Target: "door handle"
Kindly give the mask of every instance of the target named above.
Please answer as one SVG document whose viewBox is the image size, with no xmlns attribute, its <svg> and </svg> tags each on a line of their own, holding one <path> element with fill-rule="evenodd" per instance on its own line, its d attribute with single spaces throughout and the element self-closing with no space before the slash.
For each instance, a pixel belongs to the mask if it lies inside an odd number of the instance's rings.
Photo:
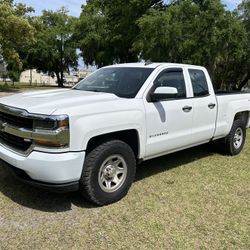
<svg viewBox="0 0 250 250">
<path fill-rule="evenodd" d="M 216 105 L 217 104 L 211 103 L 207 106 L 211 109 L 214 109 Z"/>
<path fill-rule="evenodd" d="M 190 112 L 192 109 L 192 107 L 190 106 L 186 106 L 181 109 L 185 112 Z"/>
</svg>

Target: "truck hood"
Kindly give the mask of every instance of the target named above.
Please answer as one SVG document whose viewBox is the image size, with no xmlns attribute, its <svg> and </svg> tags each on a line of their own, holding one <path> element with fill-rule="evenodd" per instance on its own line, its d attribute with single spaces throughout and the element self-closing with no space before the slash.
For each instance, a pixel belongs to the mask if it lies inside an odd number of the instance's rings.
<svg viewBox="0 0 250 250">
<path fill-rule="evenodd" d="M 18 108 L 23 109 L 31 113 L 36 113 L 50 115 L 60 108 L 65 107 L 69 108 L 71 107 L 94 103 L 101 103 L 115 100 L 120 98 L 113 94 L 82 91 L 70 89 L 62 89 L 60 90 L 50 90 L 44 91 L 28 92 L 0 98 L 0 104 L 2 104 Z"/>
</svg>

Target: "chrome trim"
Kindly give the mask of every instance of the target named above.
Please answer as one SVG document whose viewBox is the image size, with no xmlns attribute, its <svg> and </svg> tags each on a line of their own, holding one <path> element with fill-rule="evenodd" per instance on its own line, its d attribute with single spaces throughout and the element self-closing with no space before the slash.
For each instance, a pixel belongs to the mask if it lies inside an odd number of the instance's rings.
<svg viewBox="0 0 250 250">
<path fill-rule="evenodd" d="M 19 128 L 15 126 L 10 125 L 5 122 L 0 121 L 0 131 L 6 133 L 16 136 L 20 138 L 34 140 L 51 141 L 51 142 L 63 145 L 67 145 L 69 141 L 69 133 L 68 129 L 62 128 L 58 128 L 60 129 L 50 131 L 48 130 L 30 130 L 22 128 Z"/>
<path fill-rule="evenodd" d="M 8 145 L 3 141 L 0 138 L 0 146 L 1 146 L 12 152 L 16 154 L 18 154 L 22 156 L 27 156 L 34 150 L 35 146 L 34 144 L 30 144 L 32 145 L 25 151 L 19 150 L 10 146 L 11 145 Z"/>
<path fill-rule="evenodd" d="M 4 132 L 3 131 L 7 123 L 5 121 L 5 123 L 0 121 L 0 132 Z"/>
<path fill-rule="evenodd" d="M 28 116 L 28 112 L 27 111 L 22 109 L 18 109 L 13 107 L 1 104 L 0 105 L 0 112 L 6 113 L 8 114 L 17 116 L 22 117 L 26 117 Z"/>
<path fill-rule="evenodd" d="M 25 156 L 29 154 L 37 147 L 41 149 L 42 148 L 45 150 L 59 149 L 59 150 L 68 148 L 70 139 L 69 136 L 69 127 L 61 127 L 53 130 L 43 129 L 34 129 L 36 128 L 31 129 L 23 128 L 8 124 L 7 122 L 0 120 L 0 132 L 8 133 L 8 134 L 16 136 L 23 139 L 34 140 L 49 141 L 63 146 L 59 147 L 45 147 L 32 143 L 30 147 L 26 151 L 22 151 L 10 146 L 2 140 L 0 138 L 0 144 L 6 148 L 14 152 Z M 36 114 L 32 114 L 25 110 L 1 104 L 0 105 L 0 112 L 18 117 L 27 118 L 34 120 L 44 120 L 48 119 L 57 122 L 65 119 L 69 119 L 67 115 L 50 115 Z"/>
<path fill-rule="evenodd" d="M 30 113 L 27 111 L 23 109 L 17 108 L 11 106 L 5 105 L 0 103 L 0 112 L 6 113 L 7 114 L 24 118 L 35 119 L 42 120 L 46 119 L 55 120 L 60 120 L 64 119 L 67 115 L 52 115 L 36 114 Z"/>
</svg>

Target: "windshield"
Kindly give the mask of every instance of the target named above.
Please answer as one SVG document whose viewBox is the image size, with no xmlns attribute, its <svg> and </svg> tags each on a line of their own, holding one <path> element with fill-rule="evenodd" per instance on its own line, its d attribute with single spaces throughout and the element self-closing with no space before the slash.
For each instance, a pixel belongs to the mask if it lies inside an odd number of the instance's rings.
<svg viewBox="0 0 250 250">
<path fill-rule="evenodd" d="M 77 84 L 74 89 L 78 90 L 98 92 L 112 93 L 120 97 L 130 98 L 134 98 L 146 80 L 154 69 L 150 68 L 142 68 L 116 67 L 111 68 L 105 68 L 98 70 L 94 73 L 85 79 L 84 79 Z"/>
</svg>

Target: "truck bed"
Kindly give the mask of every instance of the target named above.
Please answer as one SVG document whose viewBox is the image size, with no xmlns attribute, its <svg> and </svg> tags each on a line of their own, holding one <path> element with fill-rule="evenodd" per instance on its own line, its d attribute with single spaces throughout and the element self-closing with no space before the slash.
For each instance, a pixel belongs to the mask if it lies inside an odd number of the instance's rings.
<svg viewBox="0 0 250 250">
<path fill-rule="evenodd" d="M 235 95 L 238 94 L 236 95 L 243 94 L 250 94 L 250 91 L 246 92 L 242 91 L 224 91 L 218 90 L 220 91 L 215 91 L 216 96 L 229 95 Z"/>
</svg>

